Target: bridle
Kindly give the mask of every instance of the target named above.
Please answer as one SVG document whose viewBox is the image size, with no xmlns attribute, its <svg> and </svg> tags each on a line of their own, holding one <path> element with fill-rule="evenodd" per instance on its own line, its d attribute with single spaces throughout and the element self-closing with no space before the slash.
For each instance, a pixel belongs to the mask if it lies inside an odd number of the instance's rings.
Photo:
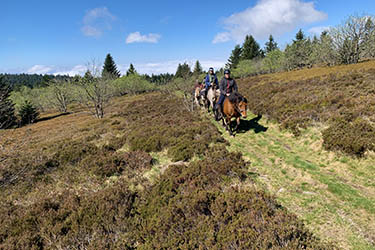
<svg viewBox="0 0 375 250">
<path fill-rule="evenodd" d="M 236 103 L 235 107 L 234 107 L 236 111 L 240 114 L 241 118 L 243 116 L 242 113 L 246 111 L 246 108 L 242 109 L 241 110 L 238 106 L 238 103 Z"/>
</svg>

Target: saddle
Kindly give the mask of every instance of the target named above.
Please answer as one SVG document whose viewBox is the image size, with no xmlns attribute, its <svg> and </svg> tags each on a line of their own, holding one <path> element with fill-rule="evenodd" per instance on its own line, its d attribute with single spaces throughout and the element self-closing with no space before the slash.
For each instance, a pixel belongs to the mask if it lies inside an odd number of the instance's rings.
<svg viewBox="0 0 375 250">
<path fill-rule="evenodd" d="M 247 99 L 237 92 L 234 92 L 232 93 L 227 97 L 230 102 L 234 104 L 237 104 L 243 101 L 247 103 Z"/>
</svg>

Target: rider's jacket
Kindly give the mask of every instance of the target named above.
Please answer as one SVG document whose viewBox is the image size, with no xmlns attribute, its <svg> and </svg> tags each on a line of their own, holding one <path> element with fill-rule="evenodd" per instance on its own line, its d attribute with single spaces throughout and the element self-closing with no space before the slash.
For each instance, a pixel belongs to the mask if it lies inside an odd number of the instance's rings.
<svg viewBox="0 0 375 250">
<path fill-rule="evenodd" d="M 229 94 L 233 92 L 238 92 L 238 88 L 236 83 L 234 79 L 232 78 L 228 78 L 227 80 L 224 76 L 220 82 L 219 89 L 220 87 L 220 94 L 223 95 Z"/>
<path fill-rule="evenodd" d="M 205 86 L 207 87 L 211 86 L 212 82 L 213 83 L 217 85 L 218 84 L 218 80 L 216 74 L 207 74 L 205 78 Z"/>
</svg>

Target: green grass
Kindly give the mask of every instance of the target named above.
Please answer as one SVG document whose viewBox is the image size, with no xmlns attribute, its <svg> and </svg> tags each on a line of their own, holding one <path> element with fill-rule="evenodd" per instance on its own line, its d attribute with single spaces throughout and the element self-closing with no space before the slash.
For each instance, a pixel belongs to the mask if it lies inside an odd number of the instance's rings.
<svg viewBox="0 0 375 250">
<path fill-rule="evenodd" d="M 257 172 L 255 183 L 259 188 L 264 188 L 278 199 L 281 204 L 301 217 L 312 231 L 322 239 L 333 242 L 343 249 L 375 249 L 375 193 L 374 181 L 375 177 L 375 154 L 370 154 L 364 159 L 357 159 L 323 150 L 321 144 L 321 128 L 316 127 L 303 130 L 301 136 L 296 138 L 289 132 L 280 130 L 277 124 L 262 118 L 259 122 L 262 126 L 269 128 L 266 132 L 256 133 L 252 130 L 245 133 L 240 133 L 232 138 L 218 123 L 214 122 L 229 142 L 228 151 L 242 152 L 245 159 L 251 161 L 250 170 Z M 255 117 L 250 115 L 248 119 Z"/>
</svg>

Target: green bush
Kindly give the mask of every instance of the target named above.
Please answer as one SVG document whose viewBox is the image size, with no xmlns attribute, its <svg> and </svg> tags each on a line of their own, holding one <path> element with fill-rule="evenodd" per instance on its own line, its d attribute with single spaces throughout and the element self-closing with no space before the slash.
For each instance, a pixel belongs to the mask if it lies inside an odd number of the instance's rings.
<svg viewBox="0 0 375 250">
<path fill-rule="evenodd" d="M 119 95 L 119 96 L 127 94 L 137 94 L 147 92 L 155 89 L 155 85 L 151 83 L 138 74 L 131 74 L 127 76 L 123 76 L 117 79 L 112 83 L 114 87 L 115 95 Z"/>
</svg>

